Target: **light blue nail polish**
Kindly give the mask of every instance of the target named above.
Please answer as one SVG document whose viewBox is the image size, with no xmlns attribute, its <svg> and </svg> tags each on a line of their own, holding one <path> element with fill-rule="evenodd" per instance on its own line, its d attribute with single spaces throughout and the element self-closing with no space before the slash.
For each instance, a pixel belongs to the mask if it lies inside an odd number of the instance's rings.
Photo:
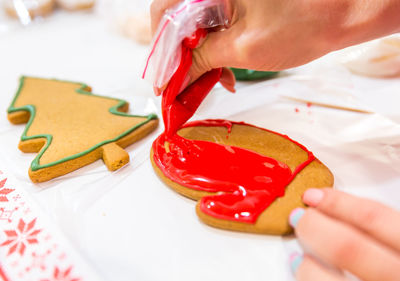
<svg viewBox="0 0 400 281">
<path fill-rule="evenodd" d="M 292 273 L 295 275 L 299 267 L 303 260 L 303 256 L 297 253 L 294 253 L 290 258 L 290 265 Z"/>
<path fill-rule="evenodd" d="M 294 228 L 297 226 L 298 222 L 303 215 L 304 215 L 305 211 L 305 209 L 301 208 L 296 208 L 290 213 L 289 220 L 290 225 Z"/>
</svg>

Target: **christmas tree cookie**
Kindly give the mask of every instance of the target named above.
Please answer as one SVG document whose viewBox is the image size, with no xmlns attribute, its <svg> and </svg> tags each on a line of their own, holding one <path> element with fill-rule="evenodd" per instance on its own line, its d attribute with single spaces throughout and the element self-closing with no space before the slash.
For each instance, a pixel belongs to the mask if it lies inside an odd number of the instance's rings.
<svg viewBox="0 0 400 281">
<path fill-rule="evenodd" d="M 29 176 L 33 182 L 43 182 L 76 170 L 101 158 L 109 170 L 115 171 L 129 162 L 129 155 L 123 148 L 135 142 L 144 137 L 157 127 L 158 120 L 156 115 L 141 116 L 127 115 L 128 103 L 122 100 L 90 94 L 91 88 L 84 84 L 79 83 L 28 77 L 21 77 L 20 86 L 8 110 L 8 118 L 11 123 L 16 124 L 27 123 L 19 144 L 19 150 L 28 153 L 39 153 L 32 163 L 29 170 Z"/>
</svg>

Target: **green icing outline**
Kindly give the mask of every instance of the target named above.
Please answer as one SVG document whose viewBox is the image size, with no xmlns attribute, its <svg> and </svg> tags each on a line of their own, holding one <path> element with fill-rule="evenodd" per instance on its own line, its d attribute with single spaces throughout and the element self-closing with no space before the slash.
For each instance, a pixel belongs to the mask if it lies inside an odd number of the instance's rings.
<svg viewBox="0 0 400 281">
<path fill-rule="evenodd" d="M 150 114 L 146 116 L 135 115 L 131 115 L 123 112 L 119 112 L 117 109 L 127 104 L 127 101 L 119 99 L 104 96 L 96 95 L 90 92 L 84 90 L 88 85 L 83 83 L 67 81 L 55 79 L 49 79 L 26 76 L 21 76 L 19 87 L 7 111 L 9 113 L 21 111 L 26 111 L 30 113 L 30 117 L 28 121 L 21 137 L 21 141 L 24 141 L 39 138 L 46 138 L 46 144 L 39 152 L 31 164 L 31 170 L 33 171 L 57 165 L 64 162 L 78 158 L 85 155 L 106 144 L 117 141 L 130 133 L 140 127 L 152 120 L 158 119 L 157 114 Z M 140 117 L 148 119 L 134 126 L 120 135 L 113 139 L 101 142 L 86 150 L 81 152 L 58 160 L 44 165 L 40 165 L 40 159 L 50 145 L 52 141 L 53 136 L 49 134 L 43 134 L 31 136 L 26 135 L 29 129 L 32 124 L 36 114 L 36 109 L 34 105 L 27 105 L 20 107 L 13 107 L 24 85 L 25 78 L 30 78 L 49 81 L 54 81 L 81 85 L 81 87 L 75 90 L 78 94 L 82 94 L 114 100 L 118 102 L 117 104 L 109 109 L 109 113 L 125 117 Z"/>
</svg>

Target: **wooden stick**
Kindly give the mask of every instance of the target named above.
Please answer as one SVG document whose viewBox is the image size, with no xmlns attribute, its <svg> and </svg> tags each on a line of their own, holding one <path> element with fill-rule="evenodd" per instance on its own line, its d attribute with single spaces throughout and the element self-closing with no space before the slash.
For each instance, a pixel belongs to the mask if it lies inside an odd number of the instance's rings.
<svg viewBox="0 0 400 281">
<path fill-rule="evenodd" d="M 324 107 L 341 110 L 349 111 L 366 114 L 373 114 L 374 112 L 369 111 L 365 110 L 347 107 L 332 105 L 330 104 L 320 103 L 308 100 L 298 98 L 287 96 L 281 96 L 284 98 L 298 102 L 315 105 L 318 106 Z"/>
</svg>

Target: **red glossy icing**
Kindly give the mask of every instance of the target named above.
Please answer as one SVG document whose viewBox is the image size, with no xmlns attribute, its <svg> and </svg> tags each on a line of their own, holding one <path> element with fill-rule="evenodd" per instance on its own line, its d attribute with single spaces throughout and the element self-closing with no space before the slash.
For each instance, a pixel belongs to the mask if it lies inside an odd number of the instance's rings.
<svg viewBox="0 0 400 281">
<path fill-rule="evenodd" d="M 312 153 L 303 146 L 295 142 L 286 136 L 281 136 L 295 143 L 308 153 L 308 159 L 293 171 L 285 164 L 273 159 L 249 150 L 233 146 L 218 144 L 211 142 L 185 139 L 176 134 L 177 130 L 183 127 L 202 126 L 222 126 L 227 128 L 228 137 L 234 124 L 253 126 L 248 124 L 223 120 L 209 120 L 197 121 L 185 124 L 194 113 L 200 104 L 220 78 L 222 69 L 214 69 L 205 74 L 181 93 L 179 92 L 191 65 L 192 50 L 204 35 L 204 31 L 198 31 L 194 37 L 184 41 L 182 45 L 182 59 L 180 65 L 163 93 L 162 108 L 165 130 L 153 143 L 154 161 L 166 177 L 179 184 L 188 188 L 214 193 L 223 192 L 218 194 L 203 197 L 200 202 L 200 207 L 203 212 L 211 216 L 222 219 L 250 223 L 255 223 L 258 217 L 276 198 L 284 195 L 285 188 L 302 169 L 315 159 Z M 166 150 L 166 143 L 170 144 Z"/>
</svg>

